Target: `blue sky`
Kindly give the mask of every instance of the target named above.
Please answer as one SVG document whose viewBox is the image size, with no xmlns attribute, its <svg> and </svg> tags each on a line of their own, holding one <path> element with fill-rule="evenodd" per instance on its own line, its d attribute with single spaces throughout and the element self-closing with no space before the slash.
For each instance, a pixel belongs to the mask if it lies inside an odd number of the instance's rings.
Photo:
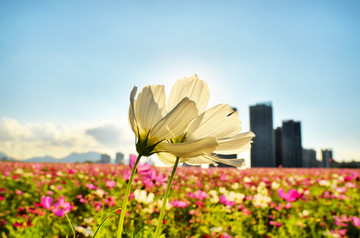
<svg viewBox="0 0 360 238">
<path fill-rule="evenodd" d="M 3 99 L 0 103 L 0 151 L 18 158 L 48 155 L 60 157 L 73 152 L 98 151 L 112 154 L 119 150 L 129 153 L 134 151 L 133 136 L 127 123 L 127 112 L 130 91 L 134 85 L 142 87 L 148 84 L 165 84 L 168 94 L 176 79 L 196 73 L 209 84 L 211 94 L 210 104 L 227 103 L 238 108 L 244 131 L 249 130 L 249 106 L 264 101 L 272 101 L 274 116 L 274 127 L 280 126 L 283 120 L 293 119 L 302 121 L 302 143 L 305 148 L 332 148 L 336 160 L 360 160 L 360 127 L 359 123 L 360 81 L 360 3 L 356 1 L 123 1 L 0 1 L 0 93 Z"/>
</svg>

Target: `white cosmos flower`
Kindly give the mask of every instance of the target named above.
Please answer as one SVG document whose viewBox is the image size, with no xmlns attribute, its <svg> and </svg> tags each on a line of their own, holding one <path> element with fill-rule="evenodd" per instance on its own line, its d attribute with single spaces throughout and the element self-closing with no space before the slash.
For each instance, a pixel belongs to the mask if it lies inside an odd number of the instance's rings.
<svg viewBox="0 0 360 238">
<path fill-rule="evenodd" d="M 169 141 L 175 138 L 182 137 L 190 122 L 194 120 L 198 115 L 198 110 L 195 102 L 186 97 L 182 97 L 176 104 L 172 103 L 171 109 L 167 114 L 165 106 L 165 97 L 164 86 L 160 85 L 149 85 L 143 88 L 136 99 L 137 87 L 134 87 L 130 95 L 129 118 L 129 123 L 136 136 L 136 148 L 139 155 L 148 156 L 159 151 L 158 149 L 160 142 Z M 217 145 L 216 138 L 211 137 L 207 138 L 201 138 L 197 140 L 193 140 L 187 143 L 183 143 L 175 148 L 161 148 L 161 152 L 167 152 L 175 156 L 185 158 L 208 154 L 215 150 Z"/>
<path fill-rule="evenodd" d="M 170 94 L 167 105 L 167 111 L 173 112 L 184 99 L 188 99 L 195 102 L 196 107 L 199 113 L 194 119 L 189 122 L 182 132 L 178 134 L 170 140 L 163 140 L 157 146 L 157 154 L 160 160 L 166 164 L 174 164 L 177 156 L 181 157 L 179 162 L 184 162 L 188 164 L 216 164 L 219 162 L 238 167 L 244 164 L 244 159 L 222 159 L 216 156 L 216 154 L 233 154 L 242 152 L 250 148 L 251 139 L 256 135 L 252 132 L 248 132 L 239 134 L 241 130 L 241 122 L 239 118 L 238 112 L 233 110 L 228 104 L 220 104 L 210 109 L 206 110 L 210 95 L 209 89 L 205 81 L 199 79 L 196 74 L 189 78 L 185 77 L 177 81 L 173 87 Z M 210 148 L 207 144 L 216 141 L 214 149 L 210 152 L 200 154 L 195 152 L 204 148 Z M 186 153 L 186 157 L 175 154 L 180 152 Z M 188 118 L 185 113 L 180 116 L 185 119 Z"/>
<path fill-rule="evenodd" d="M 154 194 L 152 193 L 146 194 L 148 193 L 144 190 L 142 190 L 136 189 L 134 192 L 134 196 L 136 201 L 141 202 L 139 203 L 149 204 L 153 202 L 154 202 Z"/>
</svg>

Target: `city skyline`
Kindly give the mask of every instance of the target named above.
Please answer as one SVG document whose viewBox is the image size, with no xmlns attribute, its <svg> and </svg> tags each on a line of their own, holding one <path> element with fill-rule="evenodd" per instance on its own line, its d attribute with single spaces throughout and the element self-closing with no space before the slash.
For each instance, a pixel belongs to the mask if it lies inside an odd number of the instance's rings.
<svg viewBox="0 0 360 238">
<path fill-rule="evenodd" d="M 360 117 L 359 106 L 360 46 L 357 39 L 360 33 L 360 3 L 353 1 L 340 2 L 336 1 L 312 2 L 261 1 L 254 3 L 242 1 L 214 2 L 203 1 L 183 2 L 152 2 L 140 1 L 140 4 L 112 1 L 102 3 L 95 1 L 27 2 L 1 1 L 0 6 L 0 79 L 2 100 L 0 100 L 0 152 L 19 159 L 49 155 L 59 158 L 74 152 L 96 151 L 112 154 L 119 150 L 126 154 L 135 153 L 134 136 L 128 125 L 127 113 L 131 88 L 135 85 L 141 88 L 148 84 L 165 84 L 167 94 L 177 79 L 196 74 L 210 86 L 210 106 L 225 102 L 238 109 L 244 132 L 249 130 L 249 105 L 271 100 L 273 107 L 273 128 L 280 127 L 283 120 L 301 121 L 303 148 L 315 148 L 319 157 L 321 148 L 331 148 L 336 161 L 360 160 L 360 125 L 356 119 Z"/>
</svg>

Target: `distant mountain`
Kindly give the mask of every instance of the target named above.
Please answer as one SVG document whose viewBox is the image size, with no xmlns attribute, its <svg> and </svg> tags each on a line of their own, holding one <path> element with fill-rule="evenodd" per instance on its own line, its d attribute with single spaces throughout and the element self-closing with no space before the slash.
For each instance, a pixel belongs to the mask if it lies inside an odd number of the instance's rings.
<svg viewBox="0 0 360 238">
<path fill-rule="evenodd" d="M 34 157 L 30 159 L 23 160 L 22 162 L 46 162 L 53 163 L 60 162 L 60 159 L 56 159 L 52 157 L 48 156 L 43 156 L 45 157 Z"/>
<path fill-rule="evenodd" d="M 10 158 L 5 154 L 0 152 L 0 160 L 3 158 L 9 158 L 7 159 L 12 161 L 33 162 L 37 162 L 58 163 L 73 163 L 78 162 L 82 163 L 86 161 L 90 161 L 95 162 L 99 161 L 101 157 L 101 154 L 96 152 L 78 153 L 72 153 L 69 155 L 63 158 L 58 159 L 50 156 L 38 157 L 34 157 L 29 159 L 23 160 L 15 160 Z"/>
<path fill-rule="evenodd" d="M 85 153 L 72 153 L 66 157 L 62 158 L 61 161 L 62 162 L 67 163 L 78 162 L 82 163 L 86 161 L 91 161 L 95 162 L 100 160 L 101 156 L 101 154 L 96 152 L 89 152 Z"/>
<path fill-rule="evenodd" d="M 1 160 L 12 161 L 17 161 L 15 160 L 14 159 L 9 157 L 5 154 L 1 152 L 0 153 L 0 162 Z"/>
</svg>

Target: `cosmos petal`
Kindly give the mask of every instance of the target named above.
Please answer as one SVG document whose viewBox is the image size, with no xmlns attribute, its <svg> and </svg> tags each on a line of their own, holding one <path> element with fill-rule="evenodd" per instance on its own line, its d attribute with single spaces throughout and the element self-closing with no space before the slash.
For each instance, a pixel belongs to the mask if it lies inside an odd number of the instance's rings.
<svg viewBox="0 0 360 238">
<path fill-rule="evenodd" d="M 184 162 L 191 165 L 208 164 L 218 165 L 218 163 L 221 163 L 236 167 L 243 167 L 245 164 L 244 159 L 223 159 L 213 155 L 207 154 L 208 155 L 204 155 L 189 159 L 186 161 Z"/>
<path fill-rule="evenodd" d="M 135 106 L 135 116 L 137 120 L 138 125 L 142 131 L 149 131 L 155 124 L 161 120 L 162 116 L 163 110 L 160 106 L 156 101 L 157 99 L 161 104 L 161 89 L 163 89 L 163 85 L 154 85 L 150 86 L 147 86 L 142 89 L 137 98 Z M 157 93 L 156 94 L 156 100 L 155 100 L 153 92 Z"/>
<path fill-rule="evenodd" d="M 217 139 L 218 144 L 219 144 L 214 153 L 221 154 L 235 154 L 248 150 L 251 146 L 252 138 L 256 135 L 252 132 L 245 132 L 247 133 L 242 133 L 237 135 L 230 138 Z"/>
<path fill-rule="evenodd" d="M 190 165 L 194 165 L 209 164 L 218 165 L 214 160 L 210 158 L 206 155 L 203 155 L 199 156 L 187 159 L 185 162 L 185 163 Z"/>
<path fill-rule="evenodd" d="M 185 98 L 163 118 L 154 126 L 150 133 L 150 138 L 161 138 L 166 140 L 178 137 L 183 135 L 188 124 L 191 121 L 198 115 L 198 111 L 196 107 L 195 103 L 187 98 Z"/>
<path fill-rule="evenodd" d="M 158 105 L 158 107 L 162 109 L 162 115 L 163 117 L 166 112 L 165 103 L 166 99 L 165 90 L 163 85 L 150 85 L 151 90 L 153 95 L 154 100 Z"/>
<path fill-rule="evenodd" d="M 160 152 L 162 153 L 157 153 L 157 155 L 160 161 L 161 161 L 166 165 L 171 165 L 175 164 L 176 160 L 176 156 L 173 155 L 165 152 Z"/>
<path fill-rule="evenodd" d="M 192 127 L 192 125 L 189 126 L 189 130 L 187 131 L 189 135 L 196 139 L 209 136 L 218 138 L 229 137 L 236 135 L 241 129 L 241 122 L 238 115 L 238 112 L 233 110 L 228 104 L 220 104 L 206 111 L 194 120 L 191 124 L 200 124 L 196 127 L 196 126 Z M 198 120 L 202 121 L 199 123 Z"/>
<path fill-rule="evenodd" d="M 205 81 L 199 79 L 196 74 L 188 78 L 186 77 L 178 80 L 172 88 L 168 100 L 167 107 L 167 111 L 169 111 L 177 105 L 184 97 L 188 97 L 191 100 L 195 102 L 198 109 L 201 114 L 206 109 L 210 96 L 210 92 L 208 87 Z"/>
<path fill-rule="evenodd" d="M 213 152 L 218 144 L 217 143 L 215 138 L 211 137 L 207 137 L 201 139 L 183 143 L 160 143 L 156 149 L 160 152 L 165 151 L 170 153 L 181 158 L 186 162 L 186 158 L 196 157 L 202 155 L 209 154 Z"/>
<path fill-rule="evenodd" d="M 132 90 L 130 96 L 130 102 L 128 116 L 129 123 L 131 128 L 136 135 L 137 137 L 138 135 L 138 128 L 135 115 L 134 108 L 135 100 L 135 96 L 137 91 L 137 87 L 135 85 Z"/>
</svg>

